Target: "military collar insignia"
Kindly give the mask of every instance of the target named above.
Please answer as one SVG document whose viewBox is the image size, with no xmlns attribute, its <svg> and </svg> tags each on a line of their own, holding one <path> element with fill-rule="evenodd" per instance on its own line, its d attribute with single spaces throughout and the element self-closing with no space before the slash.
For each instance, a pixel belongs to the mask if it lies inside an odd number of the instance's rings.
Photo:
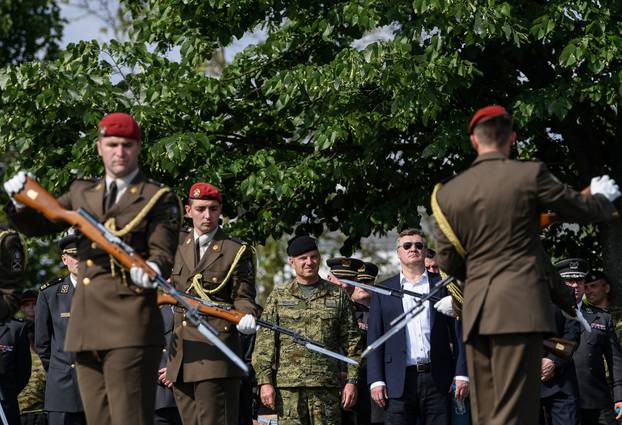
<svg viewBox="0 0 622 425">
<path fill-rule="evenodd" d="M 65 294 L 67 294 L 69 291 L 69 285 L 68 283 L 64 283 L 60 288 L 60 293 Z"/>
</svg>

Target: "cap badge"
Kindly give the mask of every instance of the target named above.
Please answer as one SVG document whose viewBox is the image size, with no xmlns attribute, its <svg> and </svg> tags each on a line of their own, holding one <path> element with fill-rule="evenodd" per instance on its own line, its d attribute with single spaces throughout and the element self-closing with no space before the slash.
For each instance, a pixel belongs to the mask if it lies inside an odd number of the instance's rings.
<svg viewBox="0 0 622 425">
<path fill-rule="evenodd" d="M 193 192 L 192 196 L 195 198 L 198 198 L 200 196 L 201 192 L 199 188 L 196 188 Z"/>
</svg>

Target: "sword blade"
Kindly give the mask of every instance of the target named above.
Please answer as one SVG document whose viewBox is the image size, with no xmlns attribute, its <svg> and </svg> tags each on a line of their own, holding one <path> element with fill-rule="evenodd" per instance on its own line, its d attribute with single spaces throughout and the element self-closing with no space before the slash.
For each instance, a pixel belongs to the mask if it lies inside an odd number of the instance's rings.
<svg viewBox="0 0 622 425">
<path fill-rule="evenodd" d="M 336 359 L 346 363 L 354 365 L 360 364 L 354 360 L 350 358 L 335 352 L 328 350 L 324 348 L 311 343 L 306 342 L 304 346 L 308 349 L 325 355 Z"/>
<path fill-rule="evenodd" d="M 362 354 L 360 358 L 365 358 L 369 353 L 378 348 L 382 345 L 390 338 L 406 326 L 410 319 L 409 314 L 412 314 L 413 318 L 422 309 L 421 305 L 415 307 L 415 310 L 410 310 L 400 322 L 396 324 L 384 334 L 366 348 Z"/>
<path fill-rule="evenodd" d="M 358 287 L 365 290 L 383 295 L 390 296 L 394 294 L 392 290 L 379 287 L 376 287 L 372 285 L 364 284 L 350 280 L 346 279 L 339 279 L 339 281 L 351 286 Z"/>
<path fill-rule="evenodd" d="M 244 361 L 229 348 L 225 343 L 220 340 L 217 336 L 207 329 L 203 323 L 198 323 L 197 330 L 218 348 L 235 364 L 246 374 L 248 375 L 249 371 L 248 367 Z"/>
</svg>

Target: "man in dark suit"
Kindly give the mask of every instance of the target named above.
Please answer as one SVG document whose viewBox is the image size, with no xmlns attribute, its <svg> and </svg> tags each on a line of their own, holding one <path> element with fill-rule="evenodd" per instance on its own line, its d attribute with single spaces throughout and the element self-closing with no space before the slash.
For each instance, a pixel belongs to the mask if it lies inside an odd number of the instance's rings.
<svg viewBox="0 0 622 425">
<path fill-rule="evenodd" d="M 77 353 L 76 360 L 81 396 L 89 425 L 131 424 L 140 425 L 152 425 L 158 366 L 164 342 L 162 319 L 156 301 L 155 285 L 141 267 L 133 267 L 128 271 L 118 265 L 109 254 L 85 237 L 79 237 L 78 242 L 78 282 L 73 298 L 64 350 Z M 67 192 L 57 199 L 62 207 L 71 210 L 83 208 L 120 237 L 145 259 L 150 266 L 167 278 L 170 273 L 178 240 L 180 219 L 179 200 L 170 189 L 146 177 L 139 168 L 138 163 L 141 146 L 141 130 L 134 118 L 124 112 L 106 115 L 99 123 L 99 135 L 95 145 L 106 175 L 96 181 L 80 179 L 73 182 Z M 38 212 L 12 199 L 7 212 L 19 230 L 30 236 L 41 236 L 61 231 L 68 227 L 67 223 L 49 221 Z M 11 197 L 24 190 L 27 175 L 22 170 L 3 185 Z"/>
<path fill-rule="evenodd" d="M 516 139 L 511 116 L 502 106 L 492 105 L 477 111 L 468 128 L 471 142 L 478 155 L 472 166 L 437 190 L 432 205 L 439 228 L 437 235 L 437 261 L 442 270 L 464 282 L 464 299 L 462 319 L 472 391 L 471 404 L 474 423 L 490 425 L 533 424 L 537 422 L 539 409 L 542 333 L 555 332 L 551 299 L 559 291 L 560 281 L 552 278 L 553 269 L 541 243 L 539 233 L 540 213 L 550 209 L 568 221 L 604 221 L 618 217 L 617 212 L 611 201 L 620 196 L 619 188 L 608 176 L 593 178 L 588 195 L 576 192 L 556 179 L 541 162 L 509 161 L 510 150 Z M 575 306 L 573 298 L 568 296 L 560 300 L 560 307 L 574 314 Z"/>
<path fill-rule="evenodd" d="M 595 425 L 599 423 L 599 417 L 602 409 L 609 409 L 613 411 L 617 408 L 622 409 L 622 352 L 616 334 L 612 318 L 610 313 L 586 302 L 582 307 L 583 314 L 590 326 L 592 331 L 588 333 L 584 330 L 581 335 L 581 342 L 574 356 L 579 392 L 579 414 L 582 425 Z M 585 282 L 593 282 L 602 279 L 606 280 L 606 276 L 601 271 L 590 271 L 585 278 Z M 611 395 L 605 372 L 603 359 L 605 360 L 613 385 L 614 400 L 611 399 Z M 622 410 L 617 415 L 617 420 L 622 419 Z"/>
<path fill-rule="evenodd" d="M 386 406 L 385 423 L 389 425 L 403 425 L 416 423 L 418 418 L 425 425 L 448 425 L 450 421 L 450 391 L 454 381 L 456 385 L 456 397 L 462 399 L 468 397 L 468 381 L 461 339 L 456 337 L 456 323 L 454 319 L 439 313 L 426 302 L 424 310 L 399 333 L 394 336 L 378 349 L 370 353 L 368 360 L 368 382 L 370 386 L 372 399 L 380 406 Z M 440 275 L 428 272 L 425 268 L 426 247 L 423 233 L 415 229 L 408 229 L 400 233 L 397 243 L 397 252 L 401 266 L 401 273 L 380 284 L 393 289 L 406 289 L 424 294 L 429 292 L 440 279 Z M 367 343 L 372 343 L 391 328 L 390 321 L 415 304 L 415 299 L 409 295 L 401 299 L 373 294 L 369 313 Z"/>
<path fill-rule="evenodd" d="M 49 425 L 86 425 L 86 419 L 80 396 L 75 366 L 76 358 L 75 353 L 64 351 L 65 339 L 70 316 L 71 303 L 77 283 L 78 265 L 76 235 L 70 234 L 60 239 L 59 244 L 62 254 L 61 259 L 69 272 L 68 276 L 55 279 L 41 286 L 36 306 L 35 325 L 35 347 L 47 373 L 44 408 L 48 413 L 48 419 Z"/>
<path fill-rule="evenodd" d="M 574 363 L 572 359 L 563 359 L 551 353 L 544 353 L 541 363 L 541 402 L 542 406 L 540 420 L 540 424 L 559 425 L 578 425 L 577 406 L 578 396 Z M 579 344 L 581 332 L 580 324 L 574 320 L 566 319 L 559 308 L 555 307 L 555 318 L 556 336 L 566 340 L 573 341 Z"/>
<path fill-rule="evenodd" d="M 182 425 L 181 417 L 177 407 L 172 387 L 174 384 L 166 379 L 166 366 L 168 359 L 168 349 L 164 347 L 160 363 L 158 385 L 156 395 L 154 425 Z M 174 318 L 173 307 L 169 305 L 161 305 L 160 310 L 163 318 L 165 338 L 167 347 L 171 343 L 174 327 Z"/>
</svg>

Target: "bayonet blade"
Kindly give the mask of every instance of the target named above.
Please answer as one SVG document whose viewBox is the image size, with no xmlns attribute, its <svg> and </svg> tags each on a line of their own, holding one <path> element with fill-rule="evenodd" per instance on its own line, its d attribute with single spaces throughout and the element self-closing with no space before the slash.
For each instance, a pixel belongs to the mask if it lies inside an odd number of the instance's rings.
<svg viewBox="0 0 622 425">
<path fill-rule="evenodd" d="M 393 295 L 393 291 L 389 289 L 382 288 L 371 285 L 361 283 L 346 279 L 339 279 L 339 281 L 351 286 L 358 287 L 364 289 L 368 291 L 377 293 L 382 295 L 391 296 Z"/>
<path fill-rule="evenodd" d="M 213 333 L 207 329 L 203 323 L 198 323 L 197 330 L 218 348 L 235 364 L 248 375 L 249 371 L 248 367 L 244 361 L 238 356 L 222 341 Z"/>
<path fill-rule="evenodd" d="M 348 357 L 332 351 L 326 349 L 317 345 L 307 342 L 303 345 L 309 350 L 317 352 L 336 359 L 351 365 L 358 365 L 359 363 L 352 359 Z"/>
</svg>

